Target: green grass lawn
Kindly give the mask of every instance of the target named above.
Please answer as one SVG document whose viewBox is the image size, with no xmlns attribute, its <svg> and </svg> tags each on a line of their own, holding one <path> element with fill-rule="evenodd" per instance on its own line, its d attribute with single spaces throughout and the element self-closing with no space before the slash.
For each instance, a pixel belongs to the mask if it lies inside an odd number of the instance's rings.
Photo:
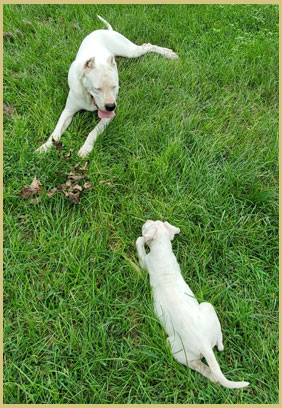
<svg viewBox="0 0 282 408">
<path fill-rule="evenodd" d="M 4 5 L 4 223 L 4 403 L 47 404 L 135 403 L 270 404 L 278 403 L 278 5 Z M 250 381 L 250 386 L 242 390 L 229 390 L 211 383 L 199 374 L 175 362 L 167 346 L 165 333 L 154 315 L 149 280 L 146 272 L 136 270 L 137 258 L 135 243 L 147 218 L 166 220 L 181 229 L 172 244 L 185 279 L 200 301 L 204 300 L 213 303 L 221 322 L 225 348 L 224 353 L 216 353 L 223 372 L 231 381 Z M 68 90 L 67 71 L 83 38 L 93 30 L 105 27 L 96 17 L 97 12 L 118 31 L 137 44 L 148 42 L 173 49 L 181 56 L 176 62 L 151 53 L 135 60 L 118 59 L 120 88 L 116 118 L 99 137 L 88 160 L 88 173 L 91 188 L 82 192 L 77 206 L 59 191 L 49 198 L 47 191 L 65 182 L 66 176 L 79 162 L 77 152 L 98 120 L 96 113 L 79 112 L 62 138 L 63 150 L 52 149 L 47 155 L 33 153 L 50 135 L 64 106 Z M 35 175 L 44 186 L 39 195 L 24 199 L 19 194 L 24 185 L 30 185 Z M 75 150 L 70 158 L 65 157 L 71 148 Z M 32 201 L 36 196 L 42 200 L 37 204 Z"/>
</svg>

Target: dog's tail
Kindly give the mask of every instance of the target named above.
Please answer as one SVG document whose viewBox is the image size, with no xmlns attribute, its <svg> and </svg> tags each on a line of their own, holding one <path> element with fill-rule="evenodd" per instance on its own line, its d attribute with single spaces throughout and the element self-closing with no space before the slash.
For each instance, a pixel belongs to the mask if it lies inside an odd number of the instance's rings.
<svg viewBox="0 0 282 408">
<path fill-rule="evenodd" d="M 247 382 L 234 382 L 230 381 L 226 378 L 222 372 L 218 363 L 215 357 L 213 350 L 211 348 L 204 351 L 202 352 L 211 370 L 212 374 L 217 381 L 223 386 L 227 388 L 242 388 L 247 386 L 250 384 Z"/>
<path fill-rule="evenodd" d="M 100 16 L 97 14 L 97 17 L 107 26 L 108 30 L 113 30 L 112 26 L 105 20 Z"/>
</svg>

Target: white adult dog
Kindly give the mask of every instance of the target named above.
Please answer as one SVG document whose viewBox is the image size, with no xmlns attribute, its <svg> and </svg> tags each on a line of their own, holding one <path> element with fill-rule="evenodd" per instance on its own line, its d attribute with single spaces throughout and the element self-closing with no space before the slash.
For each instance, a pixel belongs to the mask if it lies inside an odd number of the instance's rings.
<svg viewBox="0 0 282 408">
<path fill-rule="evenodd" d="M 172 251 L 171 241 L 181 230 L 166 222 L 148 220 L 142 227 L 142 236 L 137 239 L 136 244 L 141 266 L 148 270 L 150 277 L 150 283 L 153 289 L 154 309 L 156 314 L 166 331 L 174 358 L 182 364 L 186 365 L 202 374 L 213 382 L 218 382 L 223 386 L 229 388 L 240 388 L 248 386 L 249 382 L 233 382 L 226 379 L 222 372 L 213 352 L 213 348 L 216 344 L 219 351 L 223 349 L 221 326 L 216 313 L 212 305 L 206 302 L 199 304 L 191 290 L 184 280 L 175 256 Z M 145 244 L 149 246 L 150 252 L 146 255 Z M 202 356 L 206 359 L 208 366 L 201 361 Z"/>
<path fill-rule="evenodd" d="M 101 120 L 95 128 L 91 131 L 82 147 L 79 150 L 78 155 L 83 158 L 91 152 L 94 144 L 98 136 L 110 122 L 114 116 L 114 112 L 119 88 L 118 73 L 114 56 L 134 58 L 150 52 L 158 53 L 167 58 L 174 59 L 178 58 L 177 54 L 169 49 L 150 44 L 136 45 L 119 33 L 113 30 L 110 24 L 101 17 L 97 17 L 107 26 L 108 30 L 96 30 L 86 37 L 81 44 L 75 60 L 70 67 L 68 76 L 69 92 L 65 108 L 60 117 L 55 129 L 47 141 L 37 149 L 37 152 L 45 152 L 52 146 L 53 141 L 58 142 L 62 134 L 67 128 L 71 122 L 73 115 L 81 109 L 92 111 L 98 110 L 98 115 Z"/>
</svg>

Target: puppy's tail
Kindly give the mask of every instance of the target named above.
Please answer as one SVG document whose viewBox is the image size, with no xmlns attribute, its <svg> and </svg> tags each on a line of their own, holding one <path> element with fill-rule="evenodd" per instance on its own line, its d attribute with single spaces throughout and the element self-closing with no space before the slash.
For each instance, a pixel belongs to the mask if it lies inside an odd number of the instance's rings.
<svg viewBox="0 0 282 408">
<path fill-rule="evenodd" d="M 250 384 L 247 382 L 234 382 L 230 381 L 226 378 L 222 372 L 213 352 L 214 351 L 210 348 L 211 349 L 205 349 L 207 350 L 202 352 L 211 370 L 212 374 L 217 381 L 223 386 L 227 388 L 242 388 L 247 386 Z"/>
<path fill-rule="evenodd" d="M 108 30 L 113 30 L 112 26 L 105 20 L 100 16 L 98 15 L 96 16 L 107 26 Z"/>
</svg>

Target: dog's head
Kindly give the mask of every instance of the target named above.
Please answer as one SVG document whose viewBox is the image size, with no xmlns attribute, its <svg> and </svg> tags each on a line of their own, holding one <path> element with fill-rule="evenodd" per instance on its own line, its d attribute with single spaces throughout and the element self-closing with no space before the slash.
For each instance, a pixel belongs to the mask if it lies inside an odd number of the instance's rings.
<svg viewBox="0 0 282 408">
<path fill-rule="evenodd" d="M 155 242 L 160 239 L 160 238 L 165 237 L 171 241 L 174 239 L 174 235 L 180 233 L 180 229 L 172 225 L 167 222 L 147 220 L 143 226 L 142 229 L 142 234 L 144 238 L 145 244 L 146 242 L 149 246 L 154 242 Z"/>
<path fill-rule="evenodd" d="M 98 116 L 101 118 L 109 118 L 114 116 L 114 111 L 119 88 L 118 73 L 116 63 L 114 57 L 110 56 L 106 62 L 100 63 L 96 61 L 94 57 L 86 61 L 83 68 L 82 84 L 91 96 L 92 103 L 95 104 L 98 110 Z"/>
</svg>

